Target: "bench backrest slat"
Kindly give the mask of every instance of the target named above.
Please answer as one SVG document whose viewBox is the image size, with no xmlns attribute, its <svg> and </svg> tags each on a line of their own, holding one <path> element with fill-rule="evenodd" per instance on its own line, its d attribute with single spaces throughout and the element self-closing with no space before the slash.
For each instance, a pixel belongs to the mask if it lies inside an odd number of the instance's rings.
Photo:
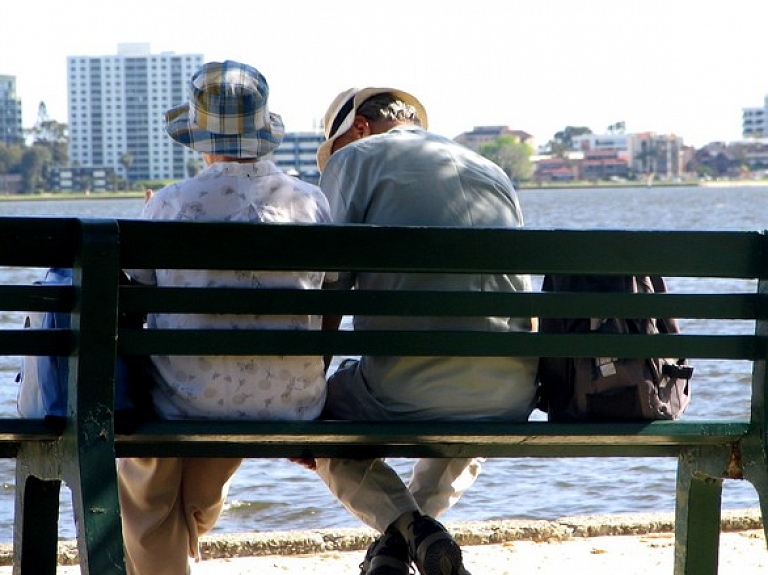
<svg viewBox="0 0 768 575">
<path fill-rule="evenodd" d="M 585 293 L 563 294 L 539 293 L 517 294 L 511 299 L 507 293 L 474 292 L 441 292 L 437 298 L 432 292 L 416 291 L 329 291 L 272 289 L 246 290 L 234 288 L 163 288 L 136 286 L 120 286 L 120 307 L 126 312 L 293 314 L 393 315 L 470 316 L 498 315 L 552 317 L 662 317 L 753 320 L 758 317 L 761 297 L 754 293 L 710 294 L 628 294 L 608 293 L 597 296 Z M 211 297 L 200 298 L 202 289 Z"/>
<path fill-rule="evenodd" d="M 126 268 L 306 270 L 342 271 L 347 270 L 488 273 L 515 272 L 532 273 L 653 273 L 668 276 L 688 276 L 758 278 L 768 275 L 764 263 L 763 234 L 758 232 L 646 232 L 597 230 L 585 231 L 517 229 L 474 229 L 319 225 L 264 225 L 235 223 L 165 222 L 161 229 L 147 221 L 119 220 L 122 242 L 121 260 Z M 247 249 L 251 246 L 270 245 L 271 250 Z M 179 247 L 179 237 L 184 237 L 183 248 Z"/>
<path fill-rule="evenodd" d="M 366 355 L 504 356 L 599 357 L 675 357 L 754 360 L 764 358 L 768 337 L 757 339 L 751 335 L 682 335 L 668 336 L 597 334 L 586 338 L 579 334 L 547 334 L 468 332 L 371 331 L 365 332 L 342 331 L 338 333 L 240 329 L 234 332 L 219 330 L 152 330 L 120 329 L 118 352 L 122 355 L 144 355 L 150 353 L 165 355 L 313 355 L 331 354 L 345 356 Z"/>
<path fill-rule="evenodd" d="M 73 218 L 40 218 L 18 217 L 2 217 L 0 228 L 0 265 L 19 267 L 70 267 L 77 251 L 78 221 Z"/>
</svg>

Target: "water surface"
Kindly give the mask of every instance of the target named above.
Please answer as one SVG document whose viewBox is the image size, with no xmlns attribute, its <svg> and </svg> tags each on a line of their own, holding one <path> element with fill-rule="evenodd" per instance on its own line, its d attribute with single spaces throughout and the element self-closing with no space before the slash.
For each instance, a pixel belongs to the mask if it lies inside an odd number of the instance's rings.
<svg viewBox="0 0 768 575">
<path fill-rule="evenodd" d="M 568 515 L 637 512 L 670 512 L 674 510 L 675 460 L 654 458 L 522 459 L 488 460 L 477 483 L 445 517 L 446 521 L 526 518 L 553 519 Z M 572 228 L 683 230 L 760 230 L 768 228 L 768 187 L 732 188 L 679 188 L 658 188 L 545 190 L 522 190 L 519 195 L 527 226 L 538 228 Z M 223 532 L 266 531 L 360 526 L 359 522 L 347 513 L 330 495 L 313 473 L 280 459 L 246 461 L 233 481 L 230 500 L 216 531 Z M 689 419 L 711 419 L 748 416 L 750 397 L 750 363 L 730 361 L 694 361 L 693 402 L 685 417 Z M 116 217 L 137 218 L 142 205 L 142 199 L 110 200 L 0 202 L 0 215 Z M 14 462 L 0 459 L 0 541 L 12 540 L 14 488 Z M 674 277 L 667 280 L 670 291 L 742 291 L 755 289 L 753 282 L 722 280 L 694 280 Z M 15 414 L 17 358 L 0 358 L 0 415 Z M 750 484 L 727 481 L 722 502 L 726 508 L 757 507 L 757 498 Z M 715 329 L 724 333 L 737 329 L 749 334 L 753 328 L 750 322 L 719 322 L 705 325 L 696 321 L 682 321 L 683 330 Z M 0 269 L 0 279 L 6 283 L 29 282 L 39 278 L 40 270 Z M 61 534 L 69 538 L 74 536 L 68 490 L 62 492 Z M 0 313 L 0 327 L 20 326 L 20 314 Z M 395 466 L 407 478 L 410 461 L 397 459 Z"/>
</svg>

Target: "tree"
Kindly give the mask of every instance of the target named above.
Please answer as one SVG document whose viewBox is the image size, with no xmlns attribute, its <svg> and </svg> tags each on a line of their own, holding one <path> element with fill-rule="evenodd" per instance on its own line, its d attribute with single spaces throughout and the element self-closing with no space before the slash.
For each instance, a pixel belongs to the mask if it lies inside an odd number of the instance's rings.
<svg viewBox="0 0 768 575">
<path fill-rule="evenodd" d="M 687 169 L 703 176 L 721 177 L 731 174 L 740 162 L 739 158 L 734 154 L 735 146 L 726 146 L 720 143 L 711 143 L 697 150 L 688 164 Z"/>
<path fill-rule="evenodd" d="M 202 169 L 202 165 L 200 159 L 197 157 L 193 157 L 188 160 L 186 165 L 186 169 L 188 177 L 192 178 L 196 176 Z"/>
<path fill-rule="evenodd" d="M 93 184 L 93 177 L 89 174 L 85 174 L 80 177 L 79 188 L 86 193 L 90 192 Z"/>
<path fill-rule="evenodd" d="M 21 160 L 24 149 L 21 145 L 14 145 L 8 146 L 0 145 L 0 174 L 9 173 L 19 173 L 21 168 Z"/>
<path fill-rule="evenodd" d="M 639 172 L 645 174 L 656 174 L 660 151 L 657 142 L 650 140 L 643 140 L 640 146 L 640 150 L 636 153 L 634 158 L 637 163 L 638 169 Z"/>
<path fill-rule="evenodd" d="M 119 189 L 120 179 L 117 173 L 111 170 L 108 177 L 110 184 L 110 190 L 116 191 Z"/>
<path fill-rule="evenodd" d="M 702 165 L 696 165 L 694 169 L 690 171 L 695 171 L 699 178 L 712 178 L 714 174 L 714 170 L 710 166 Z"/>
<path fill-rule="evenodd" d="M 130 184 L 129 171 L 134 162 L 134 158 L 130 152 L 124 152 L 120 157 L 119 162 L 123 167 L 125 171 L 125 175 L 126 187 L 130 190 Z"/>
<path fill-rule="evenodd" d="M 590 128 L 583 126 L 578 127 L 568 126 L 564 129 L 554 134 L 553 139 L 549 141 L 548 146 L 552 155 L 559 157 L 564 157 L 567 151 L 572 150 L 573 146 L 573 138 L 577 136 L 594 133 Z"/>
<path fill-rule="evenodd" d="M 44 188 L 47 169 L 51 162 L 51 153 L 49 149 L 41 146 L 34 146 L 26 149 L 22 155 L 21 160 L 22 190 L 27 193 L 31 193 Z"/>
<path fill-rule="evenodd" d="M 51 162 L 53 166 L 65 166 L 68 162 L 68 128 L 67 124 L 60 123 L 49 118 L 46 106 L 44 102 L 40 102 L 38 110 L 38 118 L 36 124 L 27 132 L 31 139 L 32 146 L 40 146 L 49 149 L 51 157 Z"/>
<path fill-rule="evenodd" d="M 525 181 L 530 179 L 532 175 L 533 169 L 530 159 L 533 152 L 532 148 L 526 144 L 520 142 L 518 138 L 510 135 L 504 135 L 480 147 L 479 154 L 497 164 L 513 181 Z"/>
</svg>

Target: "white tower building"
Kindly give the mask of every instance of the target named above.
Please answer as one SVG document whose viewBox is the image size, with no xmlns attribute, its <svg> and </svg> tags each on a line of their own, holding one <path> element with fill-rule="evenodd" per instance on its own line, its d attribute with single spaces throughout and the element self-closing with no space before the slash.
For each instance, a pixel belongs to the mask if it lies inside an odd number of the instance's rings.
<svg viewBox="0 0 768 575">
<path fill-rule="evenodd" d="M 187 87 L 190 77 L 203 63 L 203 54 L 150 53 L 150 45 L 146 43 L 119 44 L 117 54 L 109 56 L 68 56 L 67 61 L 68 93 L 69 157 L 71 166 L 110 167 L 130 181 L 184 179 L 187 175 L 187 166 L 190 160 L 198 158 L 197 154 L 173 142 L 164 132 L 164 111 L 187 100 Z M 131 164 L 127 172 L 124 164 Z"/>
<path fill-rule="evenodd" d="M 8 145 L 21 143 L 23 140 L 21 101 L 16 97 L 16 76 L 0 75 L 0 144 Z"/>
<path fill-rule="evenodd" d="M 759 139 L 768 137 L 768 96 L 766 95 L 763 107 L 747 108 L 743 108 L 742 134 L 745 139 Z"/>
</svg>

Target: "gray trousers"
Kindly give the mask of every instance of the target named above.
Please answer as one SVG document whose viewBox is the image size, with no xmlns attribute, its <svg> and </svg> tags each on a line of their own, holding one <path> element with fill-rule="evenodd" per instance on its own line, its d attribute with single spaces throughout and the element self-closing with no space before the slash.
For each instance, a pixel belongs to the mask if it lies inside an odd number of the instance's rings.
<svg viewBox="0 0 768 575">
<path fill-rule="evenodd" d="M 449 509 L 474 482 L 480 471 L 480 460 L 467 458 L 457 459 L 418 459 L 414 465 L 411 479 L 406 485 L 394 469 L 381 459 L 325 459 L 317 459 L 317 472 L 333 494 L 348 510 L 367 525 L 382 533 L 402 514 L 414 511 L 437 517 Z"/>
<path fill-rule="evenodd" d="M 323 458 L 316 461 L 318 474 L 335 497 L 353 514 L 368 526 L 382 532 L 402 514 L 417 511 L 437 518 L 456 503 L 464 492 L 472 485 L 480 473 L 482 459 L 474 458 L 452 459 L 448 458 L 418 459 L 415 463 L 410 481 L 406 484 L 396 471 L 382 459 L 333 459 Z M 355 378 L 357 365 L 351 363 L 336 371 L 329 380 L 326 413 L 327 418 L 350 420 L 398 420 L 397 414 L 387 410 L 368 394 L 367 388 Z"/>
</svg>

